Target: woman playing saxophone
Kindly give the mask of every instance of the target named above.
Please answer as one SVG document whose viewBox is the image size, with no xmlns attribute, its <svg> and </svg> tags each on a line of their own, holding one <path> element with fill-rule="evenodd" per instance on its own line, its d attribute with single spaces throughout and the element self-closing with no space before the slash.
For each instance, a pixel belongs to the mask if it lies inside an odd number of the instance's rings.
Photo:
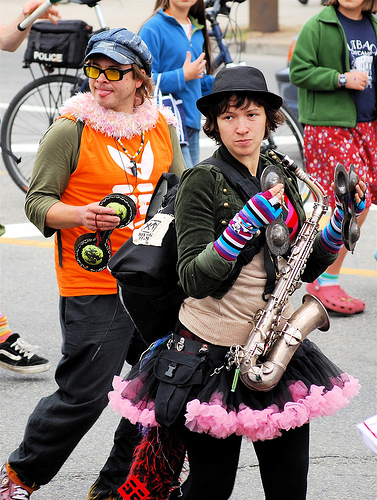
<svg viewBox="0 0 377 500">
<path fill-rule="evenodd" d="M 241 66 L 221 70 L 215 77 L 212 93 L 197 100 L 197 107 L 206 118 L 204 132 L 219 145 L 213 156 L 183 174 L 177 195 L 175 212 L 178 247 L 178 270 L 181 284 L 188 296 L 181 306 L 176 332 L 158 346 L 154 346 L 124 380 L 115 380 L 110 404 L 125 417 L 153 427 L 145 439 L 150 442 L 153 429 L 157 425 L 155 450 L 164 444 L 163 431 L 179 438 L 187 452 L 190 468 L 188 480 L 170 495 L 170 499 L 223 500 L 230 498 L 235 480 L 242 436 L 252 441 L 258 458 L 266 500 L 302 500 L 306 498 L 309 457 L 309 421 L 313 418 L 334 413 L 359 391 L 358 381 L 338 368 L 307 339 L 301 342 L 276 386 L 267 391 L 252 391 L 239 379 L 235 351 L 246 343 L 256 321 L 255 314 L 264 309 L 290 255 L 289 247 L 278 255 L 272 253 L 266 242 L 266 226 L 275 221 L 285 221 L 292 249 L 306 219 L 294 172 L 286 168 L 277 156 L 261 154 L 261 143 L 282 121 L 280 96 L 268 91 L 264 75 L 257 68 Z M 334 261 L 342 245 L 341 235 L 342 209 L 337 209 L 324 229 L 310 236 L 310 247 L 302 251 L 300 275 L 302 280 L 310 282 Z M 271 164 L 280 175 L 277 184 L 266 189 L 263 185 L 263 173 Z M 361 179 L 356 187 L 355 202 L 360 213 L 366 185 Z M 241 175 L 243 181 L 233 184 L 223 173 L 224 162 L 233 171 Z M 289 318 L 293 311 L 292 303 L 284 300 L 280 318 Z M 139 462 L 138 477 L 149 488 L 148 475 Z M 167 468 L 174 468 L 165 449 L 163 457 Z"/>
</svg>

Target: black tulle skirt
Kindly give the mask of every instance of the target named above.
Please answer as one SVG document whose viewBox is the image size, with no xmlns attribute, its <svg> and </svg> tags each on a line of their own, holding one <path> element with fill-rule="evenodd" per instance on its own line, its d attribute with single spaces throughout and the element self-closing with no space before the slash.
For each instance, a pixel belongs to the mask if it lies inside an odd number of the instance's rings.
<svg viewBox="0 0 377 500">
<path fill-rule="evenodd" d="M 110 406 L 118 413 L 132 422 L 147 427 L 173 425 L 177 419 L 183 419 L 190 431 L 207 433 L 217 438 L 224 438 L 234 434 L 241 435 L 252 441 L 272 439 L 281 435 L 281 431 L 299 427 L 317 417 L 334 414 L 359 392 L 360 386 L 356 379 L 343 372 L 326 357 L 315 344 L 306 339 L 298 348 L 278 384 L 268 392 L 253 391 L 235 377 L 235 366 L 227 367 L 228 348 L 198 343 L 195 353 L 178 350 L 172 335 L 153 344 L 123 380 L 119 377 L 114 378 L 113 391 L 109 393 Z"/>
</svg>

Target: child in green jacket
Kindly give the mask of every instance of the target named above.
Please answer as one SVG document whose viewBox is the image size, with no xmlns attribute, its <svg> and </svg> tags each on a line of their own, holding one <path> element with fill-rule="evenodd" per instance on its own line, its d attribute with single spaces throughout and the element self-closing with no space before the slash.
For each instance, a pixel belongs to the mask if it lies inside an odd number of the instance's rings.
<svg viewBox="0 0 377 500">
<path fill-rule="evenodd" d="M 328 192 L 330 207 L 335 208 L 335 200 L 330 186 L 334 179 L 334 170 L 337 163 L 342 163 L 348 168 L 350 164 L 354 164 L 359 178 L 365 176 L 368 187 L 366 195 L 366 208 L 377 201 L 377 19 L 372 14 L 377 7 L 373 0 L 328 0 L 328 6 L 306 23 L 299 35 L 292 57 L 290 68 L 290 76 L 292 83 L 298 87 L 299 105 L 299 120 L 305 124 L 304 149 L 307 172 L 316 177 Z M 307 290 L 322 301 L 326 308 L 343 314 L 349 315 L 363 311 L 365 307 L 364 301 L 349 296 L 339 285 L 338 278 L 347 250 L 343 247 L 337 260 L 315 281 L 307 286 Z M 359 226 L 363 223 L 369 210 L 365 210 L 359 221 Z"/>
</svg>

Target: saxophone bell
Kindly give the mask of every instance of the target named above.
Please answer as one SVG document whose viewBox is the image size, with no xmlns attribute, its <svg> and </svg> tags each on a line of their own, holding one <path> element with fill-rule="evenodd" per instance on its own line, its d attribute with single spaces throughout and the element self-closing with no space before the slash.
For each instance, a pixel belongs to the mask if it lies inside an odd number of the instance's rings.
<svg viewBox="0 0 377 500">
<path fill-rule="evenodd" d="M 253 364 L 252 359 L 246 364 L 241 363 L 240 372 L 240 376 L 243 383 L 250 389 L 265 392 L 270 390 L 277 385 L 286 369 L 293 355 L 301 343 L 311 332 L 317 328 L 322 331 L 328 331 L 330 324 L 328 313 L 321 302 L 311 295 L 305 294 L 302 300 L 302 304 L 292 315 L 285 324 L 281 332 L 276 333 L 276 338 L 272 344 L 271 348 L 267 354 L 267 361 Z"/>
</svg>

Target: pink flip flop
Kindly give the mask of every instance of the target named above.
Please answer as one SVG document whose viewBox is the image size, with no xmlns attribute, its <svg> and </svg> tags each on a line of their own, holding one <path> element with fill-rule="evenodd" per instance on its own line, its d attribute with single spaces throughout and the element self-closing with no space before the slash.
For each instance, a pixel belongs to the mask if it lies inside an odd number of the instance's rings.
<svg viewBox="0 0 377 500">
<path fill-rule="evenodd" d="M 338 285 L 325 286 L 321 287 L 317 279 L 312 283 L 307 283 L 306 288 L 307 292 L 320 300 L 326 309 L 345 315 L 350 315 L 362 312 L 365 308 L 365 302 L 359 299 L 351 297 Z"/>
</svg>

